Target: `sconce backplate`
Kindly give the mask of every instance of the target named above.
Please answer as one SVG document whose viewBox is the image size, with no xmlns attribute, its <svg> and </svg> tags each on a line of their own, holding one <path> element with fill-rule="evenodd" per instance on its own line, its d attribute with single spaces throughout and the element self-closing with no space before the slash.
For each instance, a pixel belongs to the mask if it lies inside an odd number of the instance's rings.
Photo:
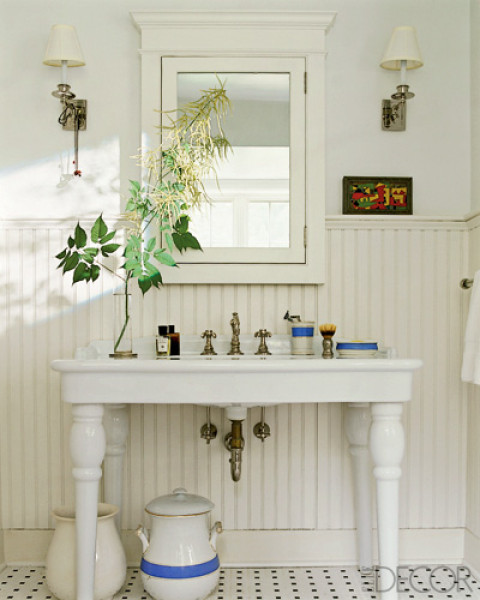
<svg viewBox="0 0 480 600">
<path fill-rule="evenodd" d="M 77 110 L 78 114 L 78 130 L 82 131 L 86 130 L 87 104 L 87 100 L 83 99 L 74 99 L 68 101 L 68 104 L 73 106 Z M 74 121 L 73 112 L 69 110 L 65 124 L 62 126 L 63 130 L 72 131 L 74 130 Z"/>
<path fill-rule="evenodd" d="M 393 101 L 389 99 L 384 99 L 382 102 L 382 130 L 387 131 L 405 131 L 406 127 L 406 101 Z"/>
</svg>

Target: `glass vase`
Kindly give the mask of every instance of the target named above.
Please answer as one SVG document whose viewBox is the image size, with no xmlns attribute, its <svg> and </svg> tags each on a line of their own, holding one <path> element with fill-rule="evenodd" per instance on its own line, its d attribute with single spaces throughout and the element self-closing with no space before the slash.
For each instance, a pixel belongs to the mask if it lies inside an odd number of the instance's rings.
<svg viewBox="0 0 480 600">
<path fill-rule="evenodd" d="M 138 356 L 132 352 L 132 337 L 131 314 L 131 303 L 132 299 L 129 293 L 122 292 L 113 294 L 114 308 L 113 316 L 114 320 L 114 348 L 113 352 L 110 356 L 117 359 L 128 358 L 134 358 Z"/>
</svg>

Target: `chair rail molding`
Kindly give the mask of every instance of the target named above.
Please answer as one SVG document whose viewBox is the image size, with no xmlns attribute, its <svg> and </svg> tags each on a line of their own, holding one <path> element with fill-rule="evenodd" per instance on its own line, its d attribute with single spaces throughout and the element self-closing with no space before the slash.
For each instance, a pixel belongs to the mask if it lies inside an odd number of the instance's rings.
<svg viewBox="0 0 480 600">
<path fill-rule="evenodd" d="M 359 217 L 352 215 L 326 215 L 325 220 L 327 229 L 362 229 L 366 230 L 375 229 L 395 230 L 422 229 L 439 229 L 451 230 L 456 229 L 466 231 L 480 226 L 480 212 L 478 213 L 470 213 L 464 216 L 422 216 L 418 215 L 398 217 L 372 216 Z M 53 218 L 43 219 L 0 219 L 0 229 L 43 229 L 70 229 L 76 225 L 78 221 L 77 216 L 66 219 L 57 219 Z M 128 223 L 122 221 L 115 215 L 104 216 L 104 221 L 117 228 L 127 227 Z M 93 225 L 96 217 L 81 218 L 81 224 L 88 227 Z"/>
</svg>

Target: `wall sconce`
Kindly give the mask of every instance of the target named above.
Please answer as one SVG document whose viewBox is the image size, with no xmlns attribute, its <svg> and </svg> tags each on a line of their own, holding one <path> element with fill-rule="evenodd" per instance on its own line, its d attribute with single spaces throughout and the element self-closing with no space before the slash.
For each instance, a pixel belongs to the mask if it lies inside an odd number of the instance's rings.
<svg viewBox="0 0 480 600">
<path fill-rule="evenodd" d="M 406 128 L 406 100 L 414 97 L 413 93 L 409 91 L 409 87 L 406 83 L 406 70 L 415 69 L 423 66 L 423 62 L 420 53 L 414 27 L 408 26 L 401 26 L 394 29 L 388 46 L 380 65 L 382 67 L 389 70 L 396 70 L 401 72 L 400 83 L 397 87 L 397 92 L 391 95 L 391 99 L 384 99 L 382 103 L 382 130 L 391 131 L 404 131 Z"/>
<path fill-rule="evenodd" d="M 54 97 L 59 98 L 64 108 L 58 120 L 64 130 L 74 131 L 75 157 L 74 161 L 75 167 L 74 175 L 80 176 L 81 172 L 78 166 L 78 130 L 86 130 L 87 101 L 83 99 L 77 99 L 67 83 L 67 67 L 85 66 L 85 62 L 75 29 L 72 25 L 53 25 L 51 31 L 43 63 L 50 66 L 61 67 L 61 82 L 52 93 Z"/>
</svg>

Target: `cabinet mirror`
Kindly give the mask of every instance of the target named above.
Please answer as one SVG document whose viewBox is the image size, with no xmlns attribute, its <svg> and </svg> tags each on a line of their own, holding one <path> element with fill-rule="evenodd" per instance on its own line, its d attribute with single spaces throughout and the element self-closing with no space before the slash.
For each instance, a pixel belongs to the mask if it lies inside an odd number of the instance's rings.
<svg viewBox="0 0 480 600">
<path fill-rule="evenodd" d="M 220 162 L 217 168 L 217 177 L 203 181 L 211 202 L 192 212 L 191 231 L 199 240 L 204 251 L 188 253 L 177 257 L 180 264 L 213 262 L 224 263 L 300 263 L 305 261 L 305 249 L 303 235 L 305 224 L 304 125 L 305 117 L 303 83 L 304 59 L 278 59 L 272 60 L 165 58 L 162 62 L 162 110 L 183 106 L 199 97 L 203 90 L 215 87 L 219 79 L 225 86 L 231 105 L 224 124 L 225 135 L 233 147 L 226 160 Z"/>
</svg>

